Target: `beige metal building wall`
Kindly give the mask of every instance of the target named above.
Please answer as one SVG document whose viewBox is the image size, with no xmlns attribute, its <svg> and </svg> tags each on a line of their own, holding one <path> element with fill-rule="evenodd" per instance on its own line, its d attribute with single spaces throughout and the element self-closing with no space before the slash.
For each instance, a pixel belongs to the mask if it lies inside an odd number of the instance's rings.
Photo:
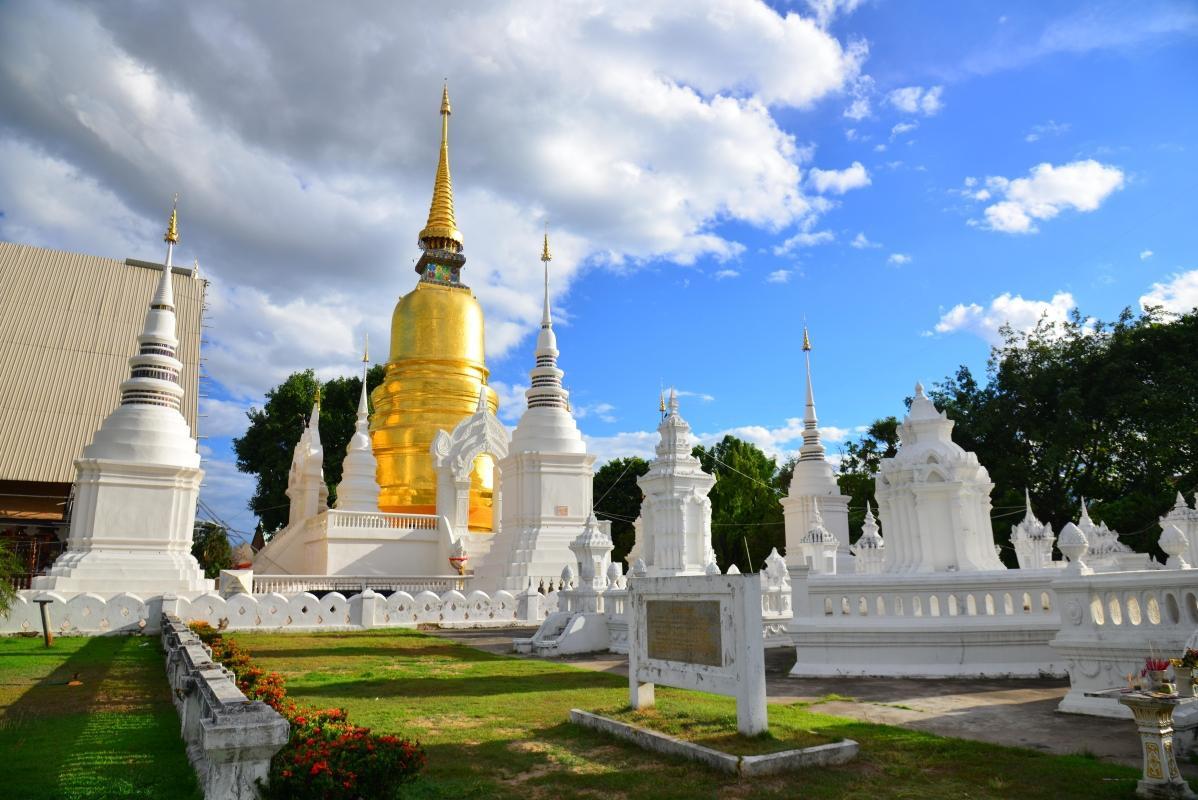
<svg viewBox="0 0 1198 800">
<path fill-rule="evenodd" d="M 129 376 L 128 359 L 133 353 L 160 272 L 153 264 L 133 260 L 121 261 L 0 241 L 0 481 L 71 483 L 74 479 L 73 462 L 119 400 L 119 384 Z M 174 268 L 173 279 L 184 396 L 181 409 L 192 431 L 196 435 L 200 330 L 206 282 L 195 277 L 190 269 Z"/>
</svg>

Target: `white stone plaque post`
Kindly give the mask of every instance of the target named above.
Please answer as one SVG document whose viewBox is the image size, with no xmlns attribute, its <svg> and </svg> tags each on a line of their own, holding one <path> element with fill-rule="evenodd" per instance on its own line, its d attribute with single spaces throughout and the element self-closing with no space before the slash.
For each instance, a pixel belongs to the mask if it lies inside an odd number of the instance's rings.
<svg viewBox="0 0 1198 800">
<path fill-rule="evenodd" d="M 737 699 L 738 732 L 753 736 L 768 730 L 763 645 L 760 577 L 756 575 L 717 575 L 705 576 L 634 578 L 629 581 L 629 662 L 630 704 L 634 709 L 653 706 L 655 683 L 731 696 Z"/>
</svg>

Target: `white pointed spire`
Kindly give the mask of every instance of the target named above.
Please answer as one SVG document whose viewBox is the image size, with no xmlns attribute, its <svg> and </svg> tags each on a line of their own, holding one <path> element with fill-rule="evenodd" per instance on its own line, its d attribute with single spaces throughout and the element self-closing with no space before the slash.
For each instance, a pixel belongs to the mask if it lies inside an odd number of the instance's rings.
<svg viewBox="0 0 1198 800">
<path fill-rule="evenodd" d="M 541 408 L 554 408 L 569 412 L 568 392 L 562 387 L 562 378 L 564 374 L 557 366 L 557 358 L 559 354 L 553 329 L 549 293 L 549 279 L 548 266 L 552 257 L 549 250 L 548 233 L 544 237 L 541 256 L 544 272 L 543 316 L 541 326 L 538 333 L 534 367 L 530 372 L 530 387 L 526 392 L 528 409 Z"/>
<path fill-rule="evenodd" d="M 803 337 L 803 347 L 806 363 L 806 403 L 804 419 L 803 444 L 800 449 L 800 461 L 824 460 L 826 451 L 822 444 L 818 428 L 818 422 L 815 405 L 813 391 L 811 363 L 811 345 L 808 330 L 804 326 Z"/>
<path fill-rule="evenodd" d="M 476 408 L 476 413 L 483 413 L 489 410 L 487 391 L 487 387 L 484 383 L 480 388 L 478 402 Z"/>
<path fill-rule="evenodd" d="M 362 386 L 355 425 L 355 431 L 346 447 L 346 455 L 343 461 L 342 482 L 338 485 L 336 507 L 341 510 L 360 511 L 378 511 L 379 488 L 376 476 L 377 463 L 373 453 L 369 430 L 369 415 L 367 395 L 367 377 L 369 364 L 368 345 L 366 341 L 362 361 Z"/>
</svg>

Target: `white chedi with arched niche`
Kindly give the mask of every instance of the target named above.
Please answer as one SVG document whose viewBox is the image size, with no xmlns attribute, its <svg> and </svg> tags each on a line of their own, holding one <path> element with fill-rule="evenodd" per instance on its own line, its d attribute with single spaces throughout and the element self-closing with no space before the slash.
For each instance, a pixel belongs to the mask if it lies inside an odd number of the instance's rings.
<svg viewBox="0 0 1198 800">
<path fill-rule="evenodd" d="M 367 372 L 364 365 L 362 379 L 362 388 L 355 423 L 355 431 L 346 447 L 346 455 L 343 461 L 342 479 L 337 488 L 336 509 L 346 511 L 378 512 L 380 490 L 376 476 L 377 463 L 372 449 L 369 431 L 369 413 L 367 395 Z M 363 356 L 364 364 L 368 363 L 368 356 Z"/>
<path fill-rule="evenodd" d="M 914 400 L 899 429 L 901 445 L 895 457 L 882 460 L 876 482 L 876 494 L 886 539 L 884 573 L 962 572 L 1006 569 L 996 554 L 990 519 L 992 482 L 975 454 L 964 450 L 951 439 L 953 421 L 936 408 L 917 383 Z"/>
</svg>

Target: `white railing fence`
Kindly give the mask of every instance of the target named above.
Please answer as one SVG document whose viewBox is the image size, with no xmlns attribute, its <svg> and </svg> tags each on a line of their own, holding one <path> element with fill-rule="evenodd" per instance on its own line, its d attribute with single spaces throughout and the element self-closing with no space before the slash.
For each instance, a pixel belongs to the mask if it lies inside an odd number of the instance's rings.
<svg viewBox="0 0 1198 800">
<path fill-rule="evenodd" d="M 441 576 L 347 576 L 305 575 L 262 575 L 255 573 L 253 577 L 253 590 L 255 594 L 335 591 L 356 593 L 369 589 L 388 592 L 399 591 L 413 592 L 430 591 L 441 593 L 452 591 L 467 591 L 472 576 L 445 575 Z"/>
</svg>

